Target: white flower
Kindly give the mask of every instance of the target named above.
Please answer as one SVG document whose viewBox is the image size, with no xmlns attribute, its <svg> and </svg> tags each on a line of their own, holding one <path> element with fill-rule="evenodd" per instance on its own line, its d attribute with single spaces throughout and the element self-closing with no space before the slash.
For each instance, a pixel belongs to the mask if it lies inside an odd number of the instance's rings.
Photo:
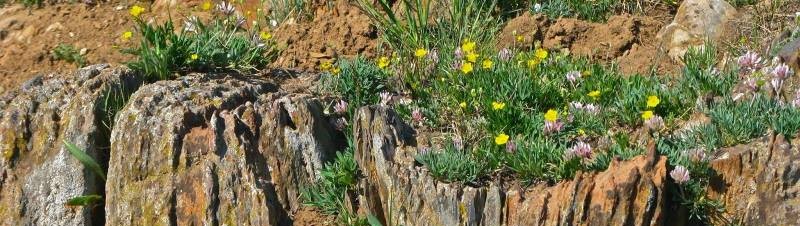
<svg viewBox="0 0 800 226">
<path fill-rule="evenodd" d="M 231 4 L 225 1 L 222 1 L 216 5 L 216 9 L 222 13 L 229 16 L 233 14 L 235 11 L 235 7 Z"/>
</svg>

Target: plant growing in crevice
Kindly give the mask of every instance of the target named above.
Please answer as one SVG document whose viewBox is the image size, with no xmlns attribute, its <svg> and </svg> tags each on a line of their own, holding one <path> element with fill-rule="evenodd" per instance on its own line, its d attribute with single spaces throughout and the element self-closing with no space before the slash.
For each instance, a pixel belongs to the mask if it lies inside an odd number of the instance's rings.
<svg viewBox="0 0 800 226">
<path fill-rule="evenodd" d="M 81 150 L 75 145 L 65 140 L 63 142 L 64 146 L 71 155 L 76 159 L 85 167 L 98 176 L 104 181 L 106 180 L 105 171 L 95 160 L 95 159 L 88 155 L 85 151 Z M 102 203 L 103 198 L 99 195 L 95 194 L 86 195 L 70 198 L 66 203 L 66 205 L 73 206 L 87 206 L 93 209 L 98 203 Z"/>
</svg>

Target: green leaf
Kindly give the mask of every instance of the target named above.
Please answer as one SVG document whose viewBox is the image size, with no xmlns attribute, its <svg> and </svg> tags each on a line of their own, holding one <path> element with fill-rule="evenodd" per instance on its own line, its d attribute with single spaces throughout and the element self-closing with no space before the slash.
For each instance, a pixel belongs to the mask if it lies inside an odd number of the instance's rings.
<svg viewBox="0 0 800 226">
<path fill-rule="evenodd" d="M 93 158 L 89 156 L 83 151 L 73 144 L 65 140 L 63 141 L 68 151 L 86 167 L 87 167 L 91 170 L 97 174 L 105 181 L 106 177 L 104 171 L 100 166 Z"/>
<path fill-rule="evenodd" d="M 369 214 L 367 218 L 370 225 L 371 226 L 383 226 L 382 224 L 374 215 L 370 214 Z"/>
<path fill-rule="evenodd" d="M 84 196 L 79 196 L 71 199 L 67 201 L 66 205 L 71 206 L 89 206 L 102 201 L 103 197 L 99 195 L 88 195 Z"/>
</svg>

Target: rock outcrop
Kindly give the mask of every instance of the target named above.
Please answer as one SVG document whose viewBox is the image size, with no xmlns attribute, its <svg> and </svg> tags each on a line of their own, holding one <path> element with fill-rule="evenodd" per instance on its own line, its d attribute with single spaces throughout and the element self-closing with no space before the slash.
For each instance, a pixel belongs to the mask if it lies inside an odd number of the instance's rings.
<svg viewBox="0 0 800 226">
<path fill-rule="evenodd" d="M 344 134 L 335 129 L 320 100 L 309 94 L 285 93 L 286 87 L 262 77 L 196 74 L 142 86 L 142 80 L 125 69 L 97 65 L 84 68 L 70 76 L 52 76 L 34 79 L 20 90 L 0 99 L 0 225 L 251 225 L 291 225 L 302 204 L 299 198 L 301 187 L 320 178 L 320 168 L 346 146 Z M 667 161 L 650 148 L 649 154 L 626 161 L 614 160 L 605 172 L 579 173 L 574 179 L 554 184 L 539 184 L 525 188 L 499 179 L 478 187 L 438 181 L 413 159 L 417 152 L 417 133 L 391 110 L 380 106 L 361 107 L 354 117 L 355 157 L 363 176 L 351 198 L 357 201 L 353 208 L 393 225 L 686 225 L 688 217 L 673 201 L 674 184 L 667 178 Z M 727 222 L 755 225 L 795 225 L 800 223 L 800 185 L 800 153 L 795 146 L 800 140 L 771 135 L 748 144 L 724 149 L 711 165 L 717 174 L 708 190 L 710 196 L 726 204 Z M 70 141 L 108 167 L 106 183 L 82 165 L 65 150 L 62 140 Z M 106 202 L 99 207 L 66 207 L 67 199 L 86 194 L 103 194 Z M 124 97 L 135 91 L 111 123 L 117 109 L 108 101 L 118 93 Z M 302 219 L 306 224 L 314 219 Z M 291 90 L 304 90 L 295 86 Z"/>
<path fill-rule="evenodd" d="M 277 92 L 277 86 L 261 79 L 238 76 L 191 75 L 174 81 L 164 81 L 145 86 L 133 95 L 129 103 L 119 114 L 111 138 L 112 154 L 110 158 L 106 201 L 107 225 L 285 225 L 291 222 L 290 214 L 300 206 L 298 198 L 300 185 L 314 181 L 323 163 L 332 158 L 334 153 L 343 148 L 344 140 L 341 132 L 335 130 L 324 115 L 321 103 L 307 95 L 290 95 Z"/>
<path fill-rule="evenodd" d="M 565 181 L 552 186 L 542 184 L 531 188 L 512 188 L 507 190 L 496 184 L 476 188 L 462 185 L 437 182 L 421 167 L 415 166 L 413 159 L 416 149 L 412 130 L 407 126 L 390 110 L 379 107 L 364 107 L 359 110 L 354 125 L 357 144 L 355 156 L 366 178 L 362 186 L 364 193 L 361 204 L 365 211 L 377 216 L 387 222 L 403 225 L 664 225 L 669 196 L 667 196 L 666 161 L 665 157 L 644 156 L 625 162 L 613 162 L 607 171 L 599 173 L 584 173 L 569 181 Z"/>
<path fill-rule="evenodd" d="M 95 159 L 108 159 L 108 129 L 104 123 L 114 114 L 106 107 L 110 99 L 136 89 L 141 83 L 141 79 L 124 68 L 110 68 L 106 65 L 95 65 L 83 68 L 71 75 L 52 75 L 31 79 L 19 90 L 8 94 L 0 100 L 0 197 L 0 225 L 86 225 L 101 224 L 103 220 L 102 208 L 69 207 L 65 205 L 68 200 L 77 196 L 103 193 L 104 183 L 99 177 L 85 167 L 66 150 L 62 141 L 71 142 Z"/>
<path fill-rule="evenodd" d="M 661 29 L 657 36 L 661 43 L 662 47 L 673 60 L 680 62 L 685 53 L 691 48 L 695 48 L 702 47 L 706 41 L 720 41 L 726 31 L 726 26 L 729 26 L 729 22 L 737 15 L 736 9 L 725 0 L 687 0 L 682 3 L 677 12 L 672 23 Z"/>
<path fill-rule="evenodd" d="M 724 154 L 712 163 L 712 167 L 719 175 L 708 190 L 712 196 L 722 201 L 726 207 L 728 221 L 745 225 L 800 225 L 800 173 L 800 148 L 796 147 L 800 143 L 800 139 L 796 138 L 789 141 L 781 135 L 773 136 L 771 135 L 746 145 L 740 145 L 722 150 Z"/>
</svg>

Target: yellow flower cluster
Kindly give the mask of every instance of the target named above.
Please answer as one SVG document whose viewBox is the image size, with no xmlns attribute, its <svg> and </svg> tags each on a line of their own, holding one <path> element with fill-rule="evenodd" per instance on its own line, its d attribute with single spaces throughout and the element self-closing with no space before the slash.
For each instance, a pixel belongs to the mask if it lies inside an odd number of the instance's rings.
<svg viewBox="0 0 800 226">
<path fill-rule="evenodd" d="M 527 61 L 527 65 L 530 69 L 534 69 L 549 56 L 549 52 L 546 50 L 541 48 L 537 48 L 534 53 L 533 57 Z"/>
<path fill-rule="evenodd" d="M 659 105 L 660 104 L 660 100 L 657 95 L 652 95 L 647 97 L 646 105 L 648 109 L 652 109 Z M 655 115 L 653 111 L 651 110 L 646 110 L 641 114 L 641 118 L 644 120 L 648 120 L 654 117 Z"/>
<path fill-rule="evenodd" d="M 324 72 L 328 72 L 334 75 L 338 75 L 339 74 L 341 70 L 338 67 L 334 66 L 332 62 L 330 61 L 324 61 L 320 63 L 320 70 Z"/>
<path fill-rule="evenodd" d="M 377 63 L 378 68 L 383 69 L 387 68 L 390 64 L 390 61 L 388 57 L 384 56 L 383 56 L 378 59 L 376 65 Z"/>
<path fill-rule="evenodd" d="M 266 31 L 261 31 L 259 35 L 259 37 L 263 40 L 268 40 L 272 38 L 272 34 Z"/>
<path fill-rule="evenodd" d="M 127 41 L 132 37 L 133 33 L 130 31 L 128 31 L 124 32 L 121 36 L 121 38 L 123 41 Z"/>
<path fill-rule="evenodd" d="M 129 11 L 130 15 L 134 17 L 138 17 L 139 15 L 145 11 L 145 9 L 144 8 L 137 5 L 134 5 Z"/>
<path fill-rule="evenodd" d="M 506 104 L 502 102 L 493 102 L 492 105 L 492 109 L 496 111 L 501 110 L 503 110 L 505 108 Z"/>
</svg>

